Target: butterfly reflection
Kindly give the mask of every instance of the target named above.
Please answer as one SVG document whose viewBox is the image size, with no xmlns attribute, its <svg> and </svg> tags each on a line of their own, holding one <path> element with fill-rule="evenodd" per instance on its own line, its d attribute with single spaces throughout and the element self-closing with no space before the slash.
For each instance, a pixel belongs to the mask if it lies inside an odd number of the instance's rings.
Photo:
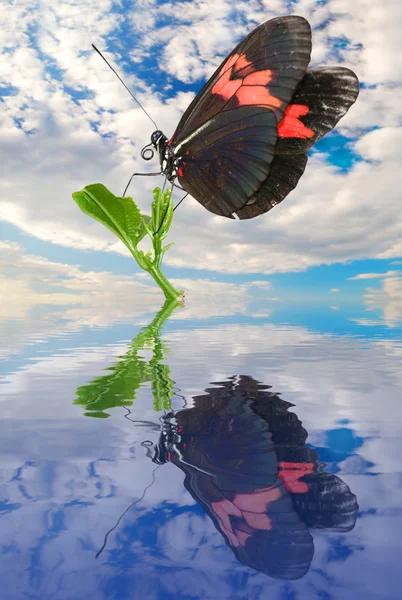
<svg viewBox="0 0 402 600">
<path fill-rule="evenodd" d="M 354 528 L 358 509 L 356 497 L 342 480 L 334 474 L 325 472 L 316 452 L 306 445 L 307 433 L 295 413 L 288 411 L 292 405 L 250 377 L 240 376 L 218 384 L 219 387 L 207 389 L 205 394 L 194 398 L 194 406 L 164 415 L 159 443 L 149 453 L 155 463 L 160 464 L 171 461 L 185 473 L 184 485 L 193 498 L 202 506 L 239 561 L 258 571 L 279 579 L 292 580 L 301 578 L 308 572 L 314 553 L 314 545 L 310 529 L 325 529 L 335 532 L 347 532 Z"/>
</svg>

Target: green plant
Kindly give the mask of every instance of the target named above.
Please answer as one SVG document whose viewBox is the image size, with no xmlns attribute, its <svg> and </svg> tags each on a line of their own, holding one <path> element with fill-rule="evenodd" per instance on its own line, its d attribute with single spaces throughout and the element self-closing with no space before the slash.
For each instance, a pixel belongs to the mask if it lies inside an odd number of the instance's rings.
<svg viewBox="0 0 402 600">
<path fill-rule="evenodd" d="M 166 348 L 160 338 L 160 330 L 167 319 L 179 304 L 175 299 L 166 302 L 150 324 L 142 329 L 132 341 L 128 352 L 114 365 L 108 368 L 109 373 L 99 377 L 87 384 L 78 388 L 76 393 L 77 397 L 73 403 L 84 407 L 86 416 L 105 418 L 111 415 L 104 411 L 116 407 L 125 407 L 133 405 L 138 390 L 146 381 L 151 383 L 154 401 L 153 406 L 156 411 L 169 410 L 171 399 L 173 395 L 173 384 L 168 366 L 165 362 Z M 152 358 L 147 362 L 140 353 L 145 349 L 152 349 Z"/>
<path fill-rule="evenodd" d="M 152 216 L 141 215 L 140 211 L 131 197 L 124 198 L 115 196 L 103 184 L 93 184 L 86 187 L 81 191 L 72 194 L 73 198 L 83 212 L 95 219 L 111 230 L 126 246 L 137 262 L 140 268 L 150 273 L 165 294 L 166 299 L 182 300 L 183 292 L 175 289 L 162 272 L 161 267 L 164 254 L 172 244 L 171 243 L 163 247 L 162 242 L 166 238 L 172 222 L 173 214 L 173 205 L 170 189 L 163 193 L 159 188 L 155 188 L 153 193 Z M 153 249 L 145 253 L 137 247 L 145 235 L 149 236 L 152 242 Z"/>
</svg>

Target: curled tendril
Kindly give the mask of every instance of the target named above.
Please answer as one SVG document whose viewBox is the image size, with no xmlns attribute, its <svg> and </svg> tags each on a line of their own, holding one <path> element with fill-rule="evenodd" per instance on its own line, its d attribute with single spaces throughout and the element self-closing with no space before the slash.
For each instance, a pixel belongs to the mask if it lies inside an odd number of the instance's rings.
<svg viewBox="0 0 402 600">
<path fill-rule="evenodd" d="M 152 147 L 154 145 L 151 143 L 143 148 L 141 152 L 141 156 L 144 160 L 148 161 L 152 159 L 154 156 L 154 151 Z"/>
</svg>

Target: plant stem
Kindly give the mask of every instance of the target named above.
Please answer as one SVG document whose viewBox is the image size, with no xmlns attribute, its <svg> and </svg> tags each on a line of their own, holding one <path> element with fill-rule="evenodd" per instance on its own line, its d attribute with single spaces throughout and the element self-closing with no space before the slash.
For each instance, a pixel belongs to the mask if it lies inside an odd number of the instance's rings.
<svg viewBox="0 0 402 600">
<path fill-rule="evenodd" d="M 180 296 L 183 295 L 181 291 L 175 289 L 165 276 L 162 271 L 158 264 L 154 264 L 149 268 L 147 269 L 154 279 L 158 284 L 164 293 L 167 300 L 174 300 L 179 301 Z"/>
<path fill-rule="evenodd" d="M 128 240 L 125 242 L 131 253 L 137 262 L 140 268 L 150 273 L 156 282 L 161 288 L 164 293 L 166 300 L 174 300 L 177 302 L 182 303 L 183 297 L 183 291 L 176 290 L 168 280 L 161 269 L 163 255 L 161 238 L 156 234 L 151 235 L 154 252 L 154 258 L 152 262 L 145 259 L 143 254 L 137 249 L 137 247 Z"/>
</svg>

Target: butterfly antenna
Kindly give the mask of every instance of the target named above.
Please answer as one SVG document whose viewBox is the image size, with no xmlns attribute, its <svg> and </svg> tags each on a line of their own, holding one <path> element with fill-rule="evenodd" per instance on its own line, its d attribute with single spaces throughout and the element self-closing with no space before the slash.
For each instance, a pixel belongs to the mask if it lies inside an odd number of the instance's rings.
<svg viewBox="0 0 402 600">
<path fill-rule="evenodd" d="M 94 49 L 101 57 L 106 63 L 109 67 L 114 73 L 132 97 L 134 100 L 148 117 L 152 122 L 157 130 L 158 130 L 158 126 L 152 118 L 145 109 L 136 98 L 131 91 L 124 82 L 117 72 L 111 65 L 103 55 L 93 43 L 92 46 Z"/>
<path fill-rule="evenodd" d="M 152 481 L 147 485 L 143 491 L 142 496 L 138 499 L 132 502 L 123 512 L 119 517 L 117 521 L 114 526 L 110 528 L 104 537 L 104 541 L 102 546 L 95 556 L 96 560 L 98 558 L 105 548 L 107 544 L 108 537 L 119 525 L 124 516 L 128 513 L 131 508 L 143 500 L 145 496 L 147 491 L 155 482 L 155 471 L 162 465 L 157 465 L 159 466 L 155 467 L 152 473 Z"/>
</svg>

